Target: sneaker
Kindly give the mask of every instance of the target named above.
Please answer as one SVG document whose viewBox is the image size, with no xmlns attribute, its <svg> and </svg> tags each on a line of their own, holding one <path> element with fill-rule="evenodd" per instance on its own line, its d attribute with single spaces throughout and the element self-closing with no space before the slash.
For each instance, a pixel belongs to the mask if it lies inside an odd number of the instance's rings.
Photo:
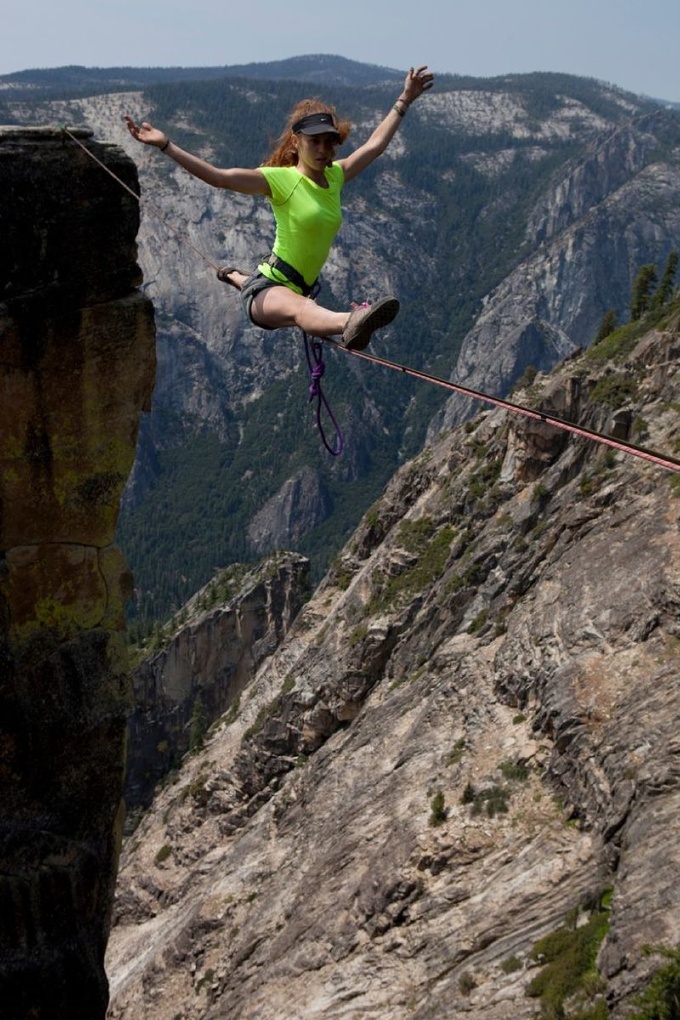
<svg viewBox="0 0 680 1020">
<path fill-rule="evenodd" d="M 362 350 L 367 346 L 374 331 L 391 323 L 399 311 L 399 302 L 394 296 L 381 299 L 368 307 L 361 307 L 354 310 L 350 315 L 342 335 L 342 345 L 351 350 Z"/>
</svg>

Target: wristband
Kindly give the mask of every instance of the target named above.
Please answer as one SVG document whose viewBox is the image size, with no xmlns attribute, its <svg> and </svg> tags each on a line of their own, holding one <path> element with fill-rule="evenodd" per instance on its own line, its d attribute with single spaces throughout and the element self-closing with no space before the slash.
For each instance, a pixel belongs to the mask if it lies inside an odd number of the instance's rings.
<svg viewBox="0 0 680 1020">
<path fill-rule="evenodd" d="M 168 138 L 165 143 L 162 147 L 159 147 L 161 152 L 165 152 L 168 147 L 170 143 L 170 139 Z"/>
<path fill-rule="evenodd" d="M 401 108 L 400 106 L 395 103 L 393 107 L 394 111 L 402 118 L 405 116 L 406 110 Z"/>
</svg>

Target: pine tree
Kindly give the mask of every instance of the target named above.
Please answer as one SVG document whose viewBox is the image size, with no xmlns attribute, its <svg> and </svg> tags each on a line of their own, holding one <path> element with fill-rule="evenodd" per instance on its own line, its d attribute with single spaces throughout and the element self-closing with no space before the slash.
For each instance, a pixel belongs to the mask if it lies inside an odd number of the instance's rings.
<svg viewBox="0 0 680 1020">
<path fill-rule="evenodd" d="M 195 751 L 200 750 L 203 744 L 207 728 L 207 714 L 200 694 L 197 694 L 193 706 L 192 716 L 190 722 L 189 745 L 189 751 Z"/>
<path fill-rule="evenodd" d="M 630 306 L 631 319 L 635 321 L 640 319 L 649 309 L 653 292 L 658 281 L 657 268 L 655 264 L 645 264 L 640 269 L 634 281 Z"/>
<path fill-rule="evenodd" d="M 675 277 L 680 261 L 680 255 L 677 250 L 672 250 L 667 259 L 659 286 L 653 299 L 652 306 L 659 309 L 669 301 L 673 294 Z"/>
<path fill-rule="evenodd" d="M 603 340 L 615 330 L 617 326 L 617 314 L 615 309 L 609 308 L 605 313 L 602 319 L 595 338 L 595 344 Z"/>
</svg>

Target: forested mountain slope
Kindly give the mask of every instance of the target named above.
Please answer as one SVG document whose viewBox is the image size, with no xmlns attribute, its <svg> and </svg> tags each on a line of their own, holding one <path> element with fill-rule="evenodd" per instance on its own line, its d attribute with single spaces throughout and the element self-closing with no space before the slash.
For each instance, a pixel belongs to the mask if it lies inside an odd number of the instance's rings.
<svg viewBox="0 0 680 1020">
<path fill-rule="evenodd" d="M 216 191 L 193 180 L 157 152 L 140 148 L 127 137 L 120 118 L 126 110 L 162 125 L 178 142 L 225 165 L 258 165 L 292 104 L 311 90 L 334 102 L 355 125 L 351 143 L 363 140 L 393 100 L 399 74 L 331 58 L 302 57 L 279 65 L 232 69 L 205 81 L 137 79 L 121 72 L 99 83 L 97 95 L 59 100 L 30 99 L 3 80 L 4 117 L 26 122 L 46 120 L 91 126 L 99 137 L 119 141 L 138 163 L 143 193 L 140 262 L 157 311 L 159 371 L 153 412 L 145 425 L 119 535 L 138 581 L 137 617 L 142 626 L 176 608 L 220 566 L 290 547 L 310 556 L 316 578 L 400 463 L 420 450 L 429 427 L 431 435 L 470 412 L 456 401 L 444 408 L 441 391 L 329 351 L 324 386 L 346 435 L 346 453 L 332 460 L 319 443 L 307 394 L 307 369 L 300 339 L 294 331 L 267 334 L 246 324 L 236 293 L 221 285 L 190 244 L 214 262 L 251 267 L 272 242 L 272 220 L 265 203 Z M 324 276 L 323 299 L 338 308 L 392 290 L 403 304 L 395 324 L 375 341 L 375 351 L 398 362 L 481 384 L 491 392 L 506 392 L 527 366 L 546 370 L 572 350 L 589 345 L 608 308 L 625 320 L 633 279 L 643 263 L 663 263 L 679 238 L 679 115 L 599 82 L 558 75 L 534 75 L 480 80 L 441 76 L 434 90 L 413 106 L 388 154 L 345 192 L 344 225 Z"/>
</svg>

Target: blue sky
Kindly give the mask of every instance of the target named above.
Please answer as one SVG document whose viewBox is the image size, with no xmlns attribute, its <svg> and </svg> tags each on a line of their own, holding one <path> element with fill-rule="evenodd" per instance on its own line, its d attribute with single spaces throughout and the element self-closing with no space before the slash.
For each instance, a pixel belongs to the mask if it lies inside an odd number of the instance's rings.
<svg viewBox="0 0 680 1020">
<path fill-rule="evenodd" d="M 680 103 L 680 0 L 576 0 L 465 0 L 349 0 L 327 4 L 311 0 L 161 0 L 12 0 L 3 13 L 0 41 L 0 74 L 31 68 L 78 64 L 88 66 L 217 66 L 278 59 L 305 54 L 330 53 L 367 63 L 402 69 L 425 62 L 435 71 L 485 76 L 534 71 L 560 71 L 602 79 L 638 93 Z"/>
</svg>

